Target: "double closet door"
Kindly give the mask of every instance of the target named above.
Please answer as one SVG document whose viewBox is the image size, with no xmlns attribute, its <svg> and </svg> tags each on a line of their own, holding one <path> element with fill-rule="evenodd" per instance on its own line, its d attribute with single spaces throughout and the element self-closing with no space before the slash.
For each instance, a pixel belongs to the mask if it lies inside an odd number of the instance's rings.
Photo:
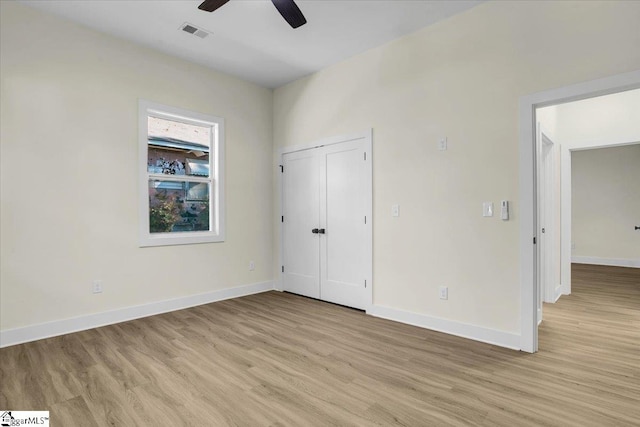
<svg viewBox="0 0 640 427">
<path fill-rule="evenodd" d="M 283 287 L 285 291 L 365 310 L 371 298 L 369 274 L 371 257 L 370 241 L 371 233 L 371 218 L 366 218 L 370 211 L 371 178 L 367 148 L 364 138 L 352 141 L 284 154 L 283 162 Z"/>
</svg>

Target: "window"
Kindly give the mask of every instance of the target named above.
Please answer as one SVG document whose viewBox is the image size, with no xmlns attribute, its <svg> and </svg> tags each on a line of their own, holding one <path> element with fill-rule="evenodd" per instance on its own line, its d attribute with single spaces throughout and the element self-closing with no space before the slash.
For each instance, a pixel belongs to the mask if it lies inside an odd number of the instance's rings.
<svg viewBox="0 0 640 427">
<path fill-rule="evenodd" d="M 224 154 L 224 121 L 220 118 L 141 100 L 139 104 L 140 233 L 140 247 L 215 242 L 224 241 L 223 176 Z"/>
</svg>

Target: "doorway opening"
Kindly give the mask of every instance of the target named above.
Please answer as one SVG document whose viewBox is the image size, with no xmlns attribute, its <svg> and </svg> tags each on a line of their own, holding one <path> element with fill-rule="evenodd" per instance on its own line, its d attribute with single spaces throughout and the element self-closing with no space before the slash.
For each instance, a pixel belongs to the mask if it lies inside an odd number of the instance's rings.
<svg viewBox="0 0 640 427">
<path fill-rule="evenodd" d="M 542 162 L 544 143 L 540 142 L 540 136 L 538 131 L 536 111 L 545 107 L 565 105 L 572 102 L 640 89 L 640 71 L 633 72 L 529 95 L 521 98 L 519 108 L 519 132 L 520 208 L 521 212 L 520 233 L 521 336 L 521 350 L 532 353 L 538 351 L 538 325 L 542 311 L 542 301 L 546 295 L 541 285 L 543 275 L 549 278 L 549 261 L 553 268 L 554 260 L 548 256 L 548 251 L 540 252 L 540 240 L 542 235 L 546 233 L 548 225 L 544 223 L 546 232 L 542 234 L 542 221 L 549 221 L 547 204 L 541 203 L 539 198 L 541 185 L 548 189 L 548 182 L 540 182 L 540 166 Z M 561 294 L 570 293 L 571 274 L 570 263 L 571 256 L 570 223 L 570 210 L 563 209 L 562 198 L 567 194 L 561 192 L 560 212 L 560 262 L 555 262 L 559 267 L 560 284 L 556 287 Z M 560 150 L 560 182 L 566 184 L 566 174 L 570 172 L 570 153 L 568 146 Z M 545 209 L 545 217 L 541 213 L 540 208 Z M 569 213 L 569 222 L 565 220 Z M 563 141 L 555 141 L 561 145 Z M 569 240 L 565 234 L 569 232 Z M 568 162 L 568 168 L 563 168 Z M 553 240 L 547 237 L 547 242 Z M 589 143 L 596 145 L 595 141 Z"/>
<path fill-rule="evenodd" d="M 640 89 L 636 89 L 537 109 L 536 118 L 538 129 L 537 146 L 538 222 L 539 240 L 537 244 L 539 289 L 538 325 L 540 324 L 543 304 L 553 304 L 563 295 L 571 294 L 572 262 L 626 267 L 634 266 L 640 255 L 634 248 L 638 243 L 633 227 L 637 219 L 633 214 L 640 211 L 640 195 L 634 183 L 639 181 L 640 147 L 631 145 L 640 141 Z M 564 152 L 564 162 L 558 161 Z M 560 250 L 564 240 L 565 251 Z"/>
<path fill-rule="evenodd" d="M 640 132 L 640 111 L 634 124 L 637 136 L 630 135 L 629 138 L 637 139 L 634 143 L 575 150 L 571 150 L 571 192 L 570 196 L 571 220 L 571 263 L 582 264 L 640 268 L 640 209 Z M 640 90 L 637 89 L 635 98 L 637 106 L 636 111 L 640 110 Z"/>
</svg>

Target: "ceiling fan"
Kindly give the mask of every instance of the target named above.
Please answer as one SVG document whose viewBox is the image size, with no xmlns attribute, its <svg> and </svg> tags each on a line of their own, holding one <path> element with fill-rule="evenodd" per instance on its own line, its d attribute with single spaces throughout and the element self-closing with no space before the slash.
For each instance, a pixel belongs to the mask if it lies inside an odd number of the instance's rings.
<svg viewBox="0 0 640 427">
<path fill-rule="evenodd" d="M 282 16 L 290 25 L 294 29 L 303 25 L 307 22 L 304 16 L 296 4 L 294 0 L 271 0 L 274 5 Z M 228 2 L 230 0 L 205 0 L 197 7 L 201 10 L 212 12 L 219 8 Z"/>
</svg>

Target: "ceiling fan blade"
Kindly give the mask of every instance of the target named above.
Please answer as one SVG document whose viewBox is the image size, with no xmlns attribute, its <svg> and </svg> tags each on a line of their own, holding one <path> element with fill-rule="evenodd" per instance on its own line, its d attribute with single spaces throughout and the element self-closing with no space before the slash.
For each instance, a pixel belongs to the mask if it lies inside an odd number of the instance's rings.
<svg viewBox="0 0 640 427">
<path fill-rule="evenodd" d="M 271 0 L 284 19 L 289 23 L 292 28 L 297 28 L 303 25 L 307 22 L 304 16 L 294 1 L 295 0 Z"/>
<path fill-rule="evenodd" d="M 203 10 L 208 12 L 212 12 L 219 8 L 228 2 L 230 0 L 204 0 L 198 7 L 198 9 Z"/>
</svg>

